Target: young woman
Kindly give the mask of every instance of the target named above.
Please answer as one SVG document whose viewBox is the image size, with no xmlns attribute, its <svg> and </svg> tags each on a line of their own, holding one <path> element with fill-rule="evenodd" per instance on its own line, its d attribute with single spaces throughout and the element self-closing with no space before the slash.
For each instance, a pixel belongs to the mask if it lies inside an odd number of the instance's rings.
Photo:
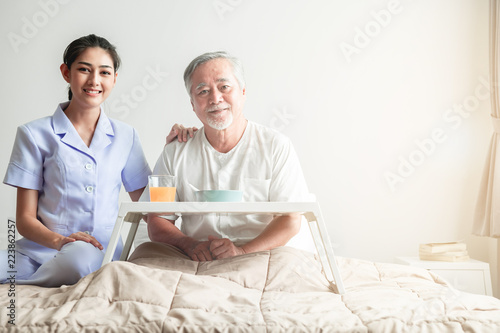
<svg viewBox="0 0 500 333">
<path fill-rule="evenodd" d="M 51 287 L 75 283 L 82 277 L 99 268 L 114 225 L 118 209 L 119 194 L 122 183 L 133 201 L 137 201 L 146 185 L 148 176 L 151 172 L 145 157 L 136 131 L 129 125 L 109 118 L 102 112 L 101 105 L 108 97 L 116 82 L 120 59 L 114 46 L 105 39 L 94 35 L 88 35 L 73 41 L 64 51 L 64 62 L 60 67 L 63 78 L 69 83 L 69 101 L 59 105 L 53 115 L 19 126 L 4 183 L 17 188 L 16 227 L 23 238 L 16 242 L 15 255 L 16 283 Z M 0 282 L 6 282 L 12 269 L 8 265 L 8 251 L 0 251 Z M 176 124 L 167 138 L 168 143 L 180 132 L 179 139 L 186 136 L 186 129 Z M 122 251 L 120 245 L 117 254 Z"/>
</svg>

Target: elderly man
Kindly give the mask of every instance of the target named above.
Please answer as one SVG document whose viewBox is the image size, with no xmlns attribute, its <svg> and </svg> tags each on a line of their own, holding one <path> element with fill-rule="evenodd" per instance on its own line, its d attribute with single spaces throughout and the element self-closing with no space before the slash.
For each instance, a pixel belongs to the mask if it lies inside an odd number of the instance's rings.
<svg viewBox="0 0 500 333">
<path fill-rule="evenodd" d="M 196 201 L 194 188 L 200 189 L 243 190 L 243 201 L 305 201 L 308 197 L 308 191 L 298 159 L 289 139 L 275 131 L 247 120 L 242 112 L 247 97 L 242 67 L 239 60 L 224 52 L 205 53 L 194 59 L 185 70 L 184 79 L 193 109 L 204 126 L 187 143 L 175 142 L 166 145 L 152 173 L 175 175 L 177 179 L 177 201 Z M 183 216 L 180 230 L 175 226 L 174 221 L 153 215 L 148 215 L 148 234 L 152 241 L 165 243 L 175 246 L 197 262 L 224 258 L 284 246 L 301 231 L 301 216 L 297 214 L 282 216 L 259 215 L 233 216 L 225 214 Z M 302 228 L 302 232 L 309 234 L 308 230 Z"/>
</svg>

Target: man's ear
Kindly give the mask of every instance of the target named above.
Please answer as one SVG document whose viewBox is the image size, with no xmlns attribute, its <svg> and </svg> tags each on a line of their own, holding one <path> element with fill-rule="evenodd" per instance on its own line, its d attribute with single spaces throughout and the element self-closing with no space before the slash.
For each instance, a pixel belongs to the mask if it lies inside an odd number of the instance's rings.
<svg viewBox="0 0 500 333">
<path fill-rule="evenodd" d="M 67 83 L 70 83 L 70 71 L 67 65 L 63 63 L 62 65 L 61 63 L 60 70 L 62 75 L 64 79 Z"/>
</svg>

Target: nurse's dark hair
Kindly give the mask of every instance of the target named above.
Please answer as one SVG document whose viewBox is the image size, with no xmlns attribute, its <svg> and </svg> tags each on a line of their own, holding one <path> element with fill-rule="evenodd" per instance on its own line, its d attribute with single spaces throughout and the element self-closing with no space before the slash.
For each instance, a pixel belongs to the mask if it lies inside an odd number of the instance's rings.
<svg viewBox="0 0 500 333">
<path fill-rule="evenodd" d="M 121 64 L 121 60 L 116 50 L 116 47 L 103 37 L 97 36 L 92 34 L 78 38 L 70 43 L 65 50 L 63 56 L 63 60 L 69 69 L 78 56 L 86 50 L 87 48 L 98 47 L 108 52 L 111 57 L 113 61 L 114 70 L 115 74 Z M 68 97 L 70 101 L 72 98 L 71 86 L 68 89 Z"/>
</svg>

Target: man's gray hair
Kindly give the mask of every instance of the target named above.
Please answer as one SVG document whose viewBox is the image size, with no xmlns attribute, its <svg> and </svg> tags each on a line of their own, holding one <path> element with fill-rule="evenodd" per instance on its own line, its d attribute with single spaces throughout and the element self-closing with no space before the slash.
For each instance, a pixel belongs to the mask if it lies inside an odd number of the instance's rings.
<svg viewBox="0 0 500 333">
<path fill-rule="evenodd" d="M 201 55 L 195 58 L 187 67 L 184 72 L 184 79 L 186 90 L 191 97 L 191 92 L 192 82 L 191 78 L 193 73 L 198 66 L 207 62 L 211 60 L 220 58 L 227 59 L 231 64 L 233 69 L 233 73 L 237 80 L 241 90 L 245 89 L 245 84 L 244 73 L 241 61 L 237 58 L 232 56 L 224 51 L 219 51 L 215 52 L 208 52 Z"/>
</svg>

